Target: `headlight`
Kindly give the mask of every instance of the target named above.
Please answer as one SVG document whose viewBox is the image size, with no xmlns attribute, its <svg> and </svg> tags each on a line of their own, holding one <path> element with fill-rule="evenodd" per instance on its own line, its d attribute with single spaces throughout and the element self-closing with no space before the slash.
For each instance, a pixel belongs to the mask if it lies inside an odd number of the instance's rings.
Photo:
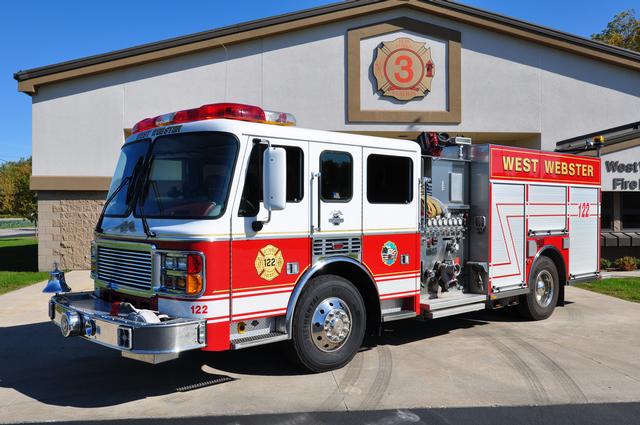
<svg viewBox="0 0 640 425">
<path fill-rule="evenodd" d="M 201 254 L 192 254 L 162 253 L 161 289 L 168 292 L 192 295 L 199 294 L 203 288 L 203 258 Z"/>
</svg>

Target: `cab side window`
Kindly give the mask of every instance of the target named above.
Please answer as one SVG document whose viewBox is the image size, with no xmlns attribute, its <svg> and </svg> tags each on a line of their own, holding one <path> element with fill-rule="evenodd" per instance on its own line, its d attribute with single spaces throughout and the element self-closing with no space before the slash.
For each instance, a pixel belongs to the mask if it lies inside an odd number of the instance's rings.
<svg viewBox="0 0 640 425">
<path fill-rule="evenodd" d="M 373 154 L 367 158 L 367 198 L 370 204 L 409 204 L 413 199 L 413 163 L 412 158 L 396 156 Z"/>
<path fill-rule="evenodd" d="M 259 204 L 263 201 L 262 184 L 262 162 L 263 154 L 267 146 L 263 144 L 255 144 L 252 149 L 250 156 L 246 177 L 238 213 L 239 217 L 253 217 L 257 215 L 259 211 Z M 302 149 L 298 147 L 272 145 L 276 147 L 282 147 L 286 150 L 287 173 L 286 182 L 287 202 L 295 203 L 299 202 L 303 199 L 304 191 L 303 175 L 304 169 L 304 157 Z"/>
<path fill-rule="evenodd" d="M 323 151 L 320 156 L 320 195 L 323 202 L 347 202 L 351 200 L 353 193 L 353 158 L 348 152 L 328 151 Z"/>
</svg>

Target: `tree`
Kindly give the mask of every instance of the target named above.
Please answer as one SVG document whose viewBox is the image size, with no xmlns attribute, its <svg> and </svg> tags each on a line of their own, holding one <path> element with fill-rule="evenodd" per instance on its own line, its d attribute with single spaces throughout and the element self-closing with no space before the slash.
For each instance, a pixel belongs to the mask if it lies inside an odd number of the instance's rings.
<svg viewBox="0 0 640 425">
<path fill-rule="evenodd" d="M 602 42 L 612 45 L 640 52 L 640 21 L 635 16 L 635 10 L 631 9 L 617 14 L 612 21 L 608 23 L 607 28 L 598 34 L 594 34 L 590 37 L 594 40 Z"/>
<path fill-rule="evenodd" d="M 8 162 L 0 166 L 0 212 L 3 213 L 22 217 L 34 222 L 37 220 L 37 202 L 35 193 L 29 189 L 29 182 L 31 174 L 32 162 L 30 158 L 12 162 Z"/>
</svg>

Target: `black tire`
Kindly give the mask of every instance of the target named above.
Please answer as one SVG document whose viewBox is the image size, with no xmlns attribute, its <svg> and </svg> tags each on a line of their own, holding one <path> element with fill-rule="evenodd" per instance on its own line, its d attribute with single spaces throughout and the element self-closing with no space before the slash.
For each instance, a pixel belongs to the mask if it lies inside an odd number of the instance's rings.
<svg viewBox="0 0 640 425">
<path fill-rule="evenodd" d="M 292 336 L 294 352 L 301 366 L 306 369 L 313 372 L 322 372 L 340 368 L 349 362 L 355 355 L 362 344 L 366 328 L 366 310 L 364 302 L 358 290 L 347 280 L 341 277 L 333 275 L 324 275 L 312 279 L 306 286 L 297 302 L 293 318 Z M 319 320 L 327 315 L 324 320 L 328 320 L 332 311 L 339 322 L 339 333 L 333 335 L 327 332 Z M 341 342 L 332 342 L 326 338 L 340 339 L 347 328 L 350 330 Z M 335 321 L 330 327 L 331 332 L 338 328 Z M 341 320 L 345 313 L 350 320 Z M 329 305 L 331 301 L 331 310 L 322 309 Z"/>
<path fill-rule="evenodd" d="M 548 318 L 553 312 L 558 301 L 560 282 L 556 266 L 550 258 L 542 256 L 535 263 L 530 272 L 529 283 L 530 292 L 528 294 L 521 296 L 519 303 L 519 311 L 522 316 L 531 320 L 542 320 Z M 551 282 L 551 288 L 547 289 L 548 282 Z M 539 283 L 544 287 L 546 288 L 539 288 Z"/>
</svg>

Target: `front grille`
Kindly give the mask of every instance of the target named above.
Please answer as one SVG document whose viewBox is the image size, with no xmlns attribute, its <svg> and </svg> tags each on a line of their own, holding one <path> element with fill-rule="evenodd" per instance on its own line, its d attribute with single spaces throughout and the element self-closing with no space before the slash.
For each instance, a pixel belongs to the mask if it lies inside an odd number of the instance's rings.
<svg viewBox="0 0 640 425">
<path fill-rule="evenodd" d="M 138 251 L 107 247 L 103 246 L 98 246 L 97 255 L 97 278 L 107 283 L 138 290 L 149 291 L 152 285 L 152 268 L 151 253 L 147 251 Z"/>
<path fill-rule="evenodd" d="M 316 256 L 339 255 L 359 255 L 361 248 L 361 241 L 359 237 L 347 237 L 345 238 L 337 238 L 315 239 L 313 242 L 313 254 Z"/>
</svg>

